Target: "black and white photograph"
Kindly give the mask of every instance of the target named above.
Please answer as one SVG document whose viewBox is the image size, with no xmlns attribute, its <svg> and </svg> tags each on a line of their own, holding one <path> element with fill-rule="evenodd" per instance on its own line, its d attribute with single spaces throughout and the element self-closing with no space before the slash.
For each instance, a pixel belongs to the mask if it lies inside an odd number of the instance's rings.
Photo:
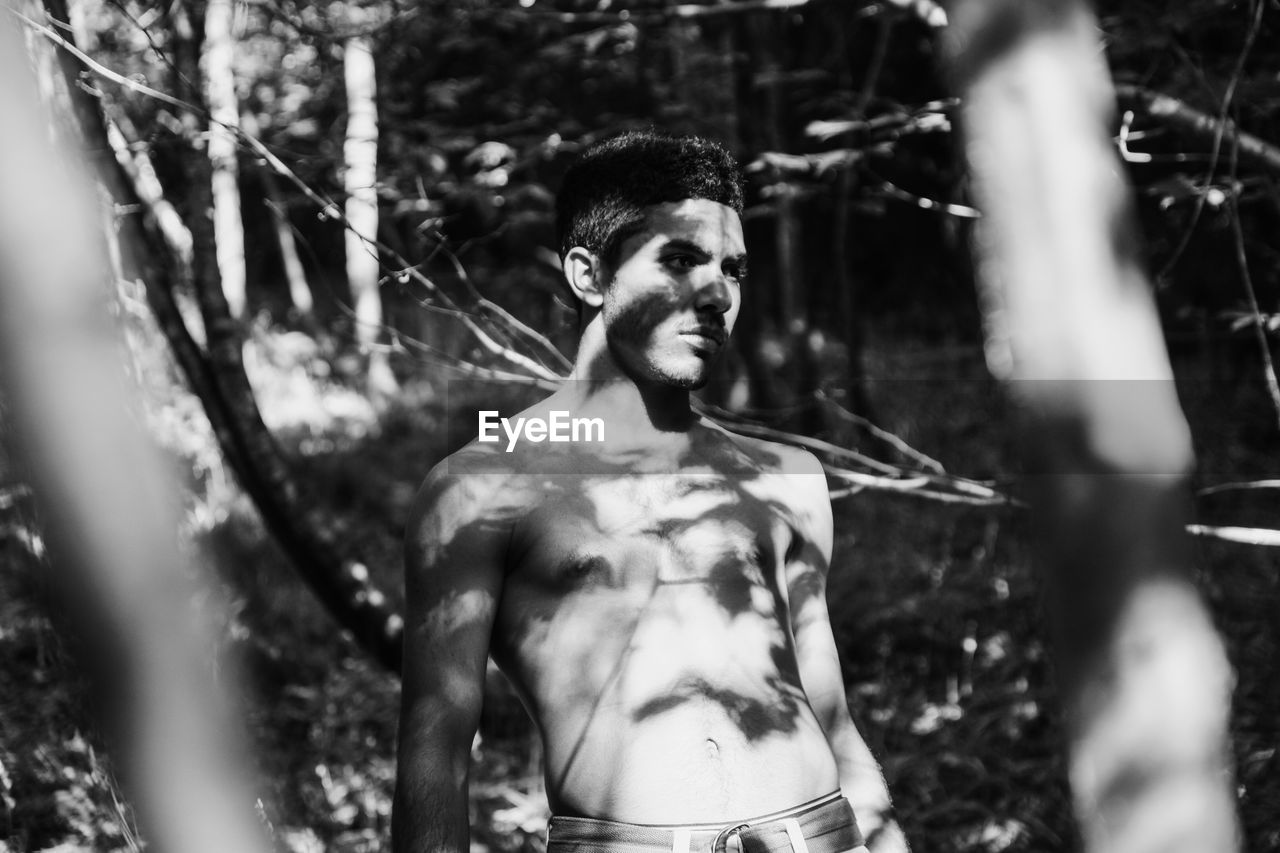
<svg viewBox="0 0 1280 853">
<path fill-rule="evenodd" d="M 0 31 L 0 853 L 1265 853 L 1280 849 L 1280 1 L 1274 0 L 27 0 L 2 0 Z"/>
</svg>

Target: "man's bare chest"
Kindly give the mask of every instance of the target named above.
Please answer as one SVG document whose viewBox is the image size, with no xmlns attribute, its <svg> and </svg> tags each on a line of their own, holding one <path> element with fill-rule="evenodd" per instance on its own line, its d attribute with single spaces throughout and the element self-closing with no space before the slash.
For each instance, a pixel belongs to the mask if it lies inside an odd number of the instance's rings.
<svg viewBox="0 0 1280 853">
<path fill-rule="evenodd" d="M 507 585 L 558 596 L 609 590 L 646 592 L 663 585 L 700 584 L 727 593 L 748 586 L 774 586 L 780 563 L 796 536 L 787 505 L 764 484 L 711 474 L 696 475 L 635 475 L 611 478 L 573 478 L 545 491 L 514 527 L 508 557 Z"/>
</svg>

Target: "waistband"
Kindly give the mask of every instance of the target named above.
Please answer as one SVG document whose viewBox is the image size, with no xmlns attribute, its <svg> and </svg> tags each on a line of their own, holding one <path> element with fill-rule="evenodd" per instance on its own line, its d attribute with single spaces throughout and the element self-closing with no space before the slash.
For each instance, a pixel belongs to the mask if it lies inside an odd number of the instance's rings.
<svg viewBox="0 0 1280 853">
<path fill-rule="evenodd" d="M 549 822 L 547 853 L 736 853 L 847 853 L 864 844 L 853 810 L 839 790 L 790 809 L 724 824 L 655 825 L 626 823 L 599 819 L 553 816 Z"/>
</svg>

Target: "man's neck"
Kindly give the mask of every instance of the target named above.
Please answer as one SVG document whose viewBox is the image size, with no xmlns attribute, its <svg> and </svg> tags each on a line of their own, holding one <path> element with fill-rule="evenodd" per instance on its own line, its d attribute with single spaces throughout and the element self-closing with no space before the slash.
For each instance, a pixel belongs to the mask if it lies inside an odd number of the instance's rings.
<svg viewBox="0 0 1280 853">
<path fill-rule="evenodd" d="M 646 380 L 631 376 L 618 364 L 598 328 L 593 324 L 584 329 L 574 367 L 566 390 L 572 395 L 581 411 L 601 413 L 617 429 L 641 441 L 661 438 L 660 434 L 686 433 L 700 418 L 692 409 L 689 389 Z"/>
</svg>

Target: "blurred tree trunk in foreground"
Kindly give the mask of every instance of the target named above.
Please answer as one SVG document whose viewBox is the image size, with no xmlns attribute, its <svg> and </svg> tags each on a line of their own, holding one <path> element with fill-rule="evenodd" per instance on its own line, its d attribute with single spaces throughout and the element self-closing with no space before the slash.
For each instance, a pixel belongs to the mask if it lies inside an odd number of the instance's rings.
<svg viewBox="0 0 1280 853">
<path fill-rule="evenodd" d="M 61 617 L 75 631 L 100 700 L 97 709 L 114 745 L 125 749 L 115 754 L 153 849 L 194 853 L 252 853 L 269 849 L 252 814 L 252 790 L 243 774 L 237 740 L 226 727 L 227 699 L 217 687 L 209 660 L 213 642 L 192 617 L 194 602 L 210 593 L 185 570 L 176 539 L 179 500 L 176 487 L 143 437 L 122 367 L 123 345 L 110 313 L 106 263 L 90 180 L 49 143 L 49 122 L 32 95 L 35 90 L 7 3 L 0 5 L 0 109 L 7 120 L 0 138 L 0 195 L 23 203 L 0 205 L 0 364 L 7 411 L 18 430 L 53 559 L 53 582 Z"/>
<path fill-rule="evenodd" d="M 165 238 L 158 223 L 162 210 L 146 202 L 125 165 L 130 153 L 112 146 L 99 99 L 76 83 L 81 67 L 65 49 L 59 54 L 86 150 L 97 155 L 96 169 L 117 207 L 134 212 L 119 219 L 119 240 L 132 252 L 145 282 L 148 301 L 190 386 L 200 398 L 222 452 L 263 519 L 264 524 L 297 571 L 339 623 L 381 664 L 395 672 L 399 668 L 402 622 L 384 593 L 374 587 L 364 566 L 344 558 L 344 547 L 329 531 L 330 519 L 310 504 L 263 421 L 244 369 L 239 326 L 231 317 L 219 283 L 211 211 L 210 159 L 193 147 L 184 152 L 191 197 L 189 221 L 192 249 L 190 264 Z M 171 7 L 175 40 L 175 76 L 191 107 L 185 117 L 193 139 L 208 131 L 208 114 L 199 105 L 203 99 L 197 45 L 188 7 L 181 0 Z M 176 305 L 174 285 L 188 269 L 192 274 L 208 343 L 203 350 L 193 339 Z M 45 0 L 45 7 L 54 22 L 67 21 L 65 0 Z M 72 43 L 65 27 L 61 37 Z"/>
<path fill-rule="evenodd" d="M 1092 16 L 1082 2 L 965 0 L 953 6 L 948 46 L 953 74 L 963 97 L 967 158 L 985 217 L 978 239 L 989 365 L 1008 384 L 1030 417 L 1025 439 L 1041 561 L 1048 573 L 1060 671 L 1069 716 L 1070 774 L 1078 817 L 1089 853 L 1184 853 L 1236 850 L 1236 825 L 1226 741 L 1231 674 L 1219 639 L 1190 579 L 1191 545 L 1183 530 L 1189 514 L 1188 475 L 1193 462 L 1189 434 L 1178 402 L 1130 211 L 1131 202 L 1106 127 L 1114 102 Z"/>
<path fill-rule="evenodd" d="M 370 36 L 353 34 L 344 41 L 343 64 L 348 116 L 344 149 L 344 174 L 346 229 L 344 233 L 347 277 L 353 299 L 356 340 L 368 358 L 368 385 L 371 393 L 380 403 L 396 391 L 396 383 L 390 369 L 385 350 L 377 348 L 383 317 L 379 283 L 381 268 L 375 241 L 378 233 L 377 161 L 378 131 L 376 99 L 376 69 Z"/>
</svg>

